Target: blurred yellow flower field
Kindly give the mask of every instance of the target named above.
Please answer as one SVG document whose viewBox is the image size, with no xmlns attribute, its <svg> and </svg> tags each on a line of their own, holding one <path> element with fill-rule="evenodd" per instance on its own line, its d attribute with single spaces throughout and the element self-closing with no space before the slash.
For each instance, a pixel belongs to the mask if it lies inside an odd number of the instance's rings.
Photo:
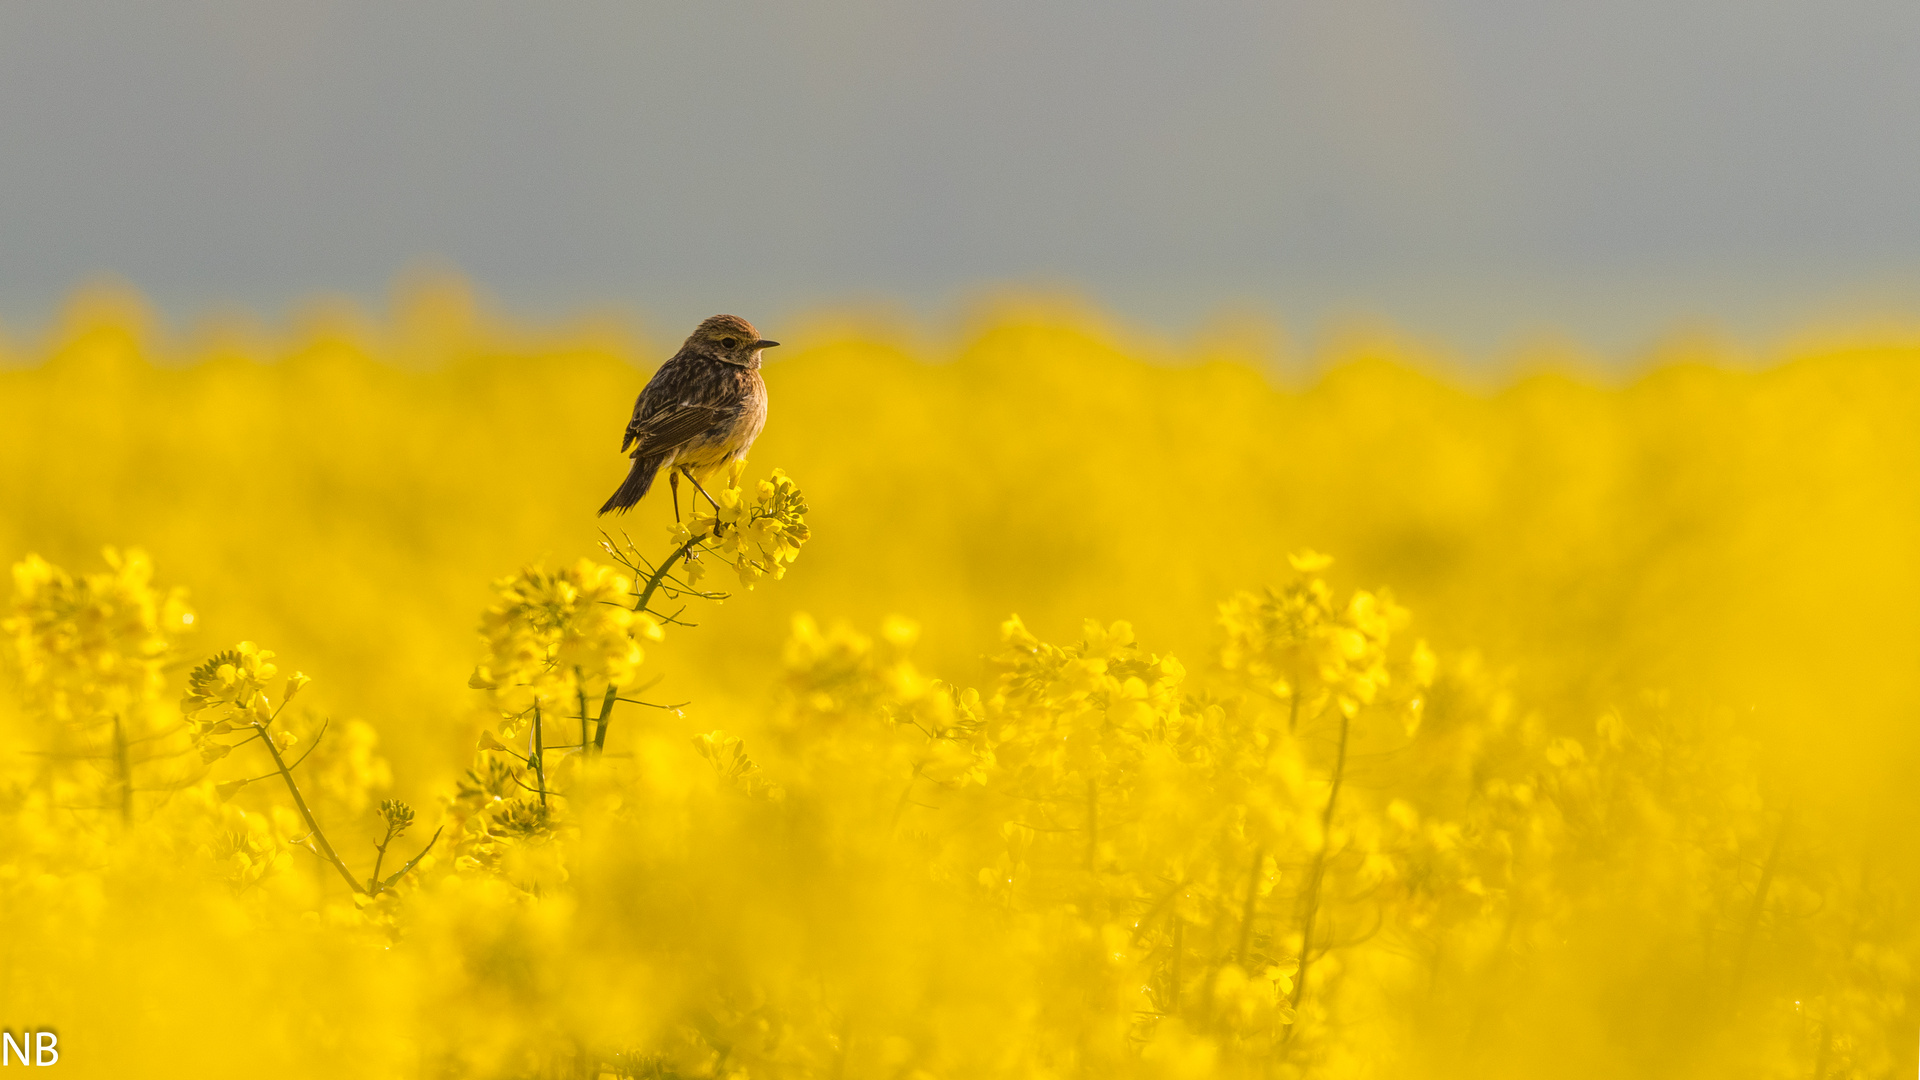
<svg viewBox="0 0 1920 1080">
<path fill-rule="evenodd" d="M 619 520 L 592 513 L 625 472 L 618 434 L 649 366 L 669 349 L 611 326 L 513 327 L 442 289 L 381 324 L 335 314 L 282 336 L 230 326 L 163 339 L 125 296 L 83 296 L 42 343 L 12 345 L 0 374 L 0 553 L 13 568 L 0 661 L 0 1029 L 57 1033 L 61 1066 L 81 1075 L 500 1077 L 1869 1077 L 1913 1069 L 1920 707 L 1920 334 L 1805 337 L 1758 363 L 1698 342 L 1613 385 L 1551 372 L 1467 387 L 1389 337 L 1348 339 L 1291 382 L 1230 355 L 1144 344 L 1079 313 L 1006 308 L 942 346 L 839 322 L 780 328 L 766 435 L 683 526 L 658 496 Z"/>
</svg>

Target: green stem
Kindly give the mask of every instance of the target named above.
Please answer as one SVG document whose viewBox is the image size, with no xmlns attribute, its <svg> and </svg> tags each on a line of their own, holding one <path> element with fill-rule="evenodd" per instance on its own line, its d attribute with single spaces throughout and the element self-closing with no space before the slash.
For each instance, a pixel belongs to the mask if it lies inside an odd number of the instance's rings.
<svg viewBox="0 0 1920 1080">
<path fill-rule="evenodd" d="M 1290 735 L 1296 732 L 1302 688 L 1301 681 L 1300 664 L 1296 661 L 1292 670 L 1292 680 L 1289 702 L 1288 729 Z"/>
<path fill-rule="evenodd" d="M 1782 816 L 1756 888 L 1754 898 L 1744 925 L 1738 948 L 1733 976 L 1733 985 L 1736 992 L 1744 979 L 1751 946 L 1772 883 L 1783 844 L 1792 820 L 1792 811 L 1790 807 Z"/>
<path fill-rule="evenodd" d="M 1098 796 L 1097 779 L 1090 777 L 1086 780 L 1087 796 L 1087 866 L 1090 871 L 1097 870 L 1098 841 L 1099 837 Z"/>
<path fill-rule="evenodd" d="M 285 761 L 264 724 L 256 721 L 251 725 L 259 734 L 259 738 L 269 751 L 280 775 L 284 781 L 297 808 L 308 826 L 320 852 L 331 863 L 354 892 L 365 892 L 328 841 L 303 797 Z"/>
<path fill-rule="evenodd" d="M 1170 974 L 1169 1015 L 1178 1015 L 1180 1007 L 1182 964 L 1184 952 L 1184 921 L 1176 912 L 1173 917 L 1172 949 L 1173 953 Z"/>
<path fill-rule="evenodd" d="M 543 725 L 541 710 L 537 704 L 533 710 L 532 739 L 529 762 L 535 774 L 540 803 L 544 808 L 547 804 L 547 791 L 545 781 L 544 762 Z"/>
<path fill-rule="evenodd" d="M 392 875 L 383 881 L 379 881 L 373 895 L 383 892 L 389 889 L 402 877 L 416 866 L 432 849 L 444 830 L 443 826 L 438 828 L 425 846 L 411 859 Z"/>
<path fill-rule="evenodd" d="M 132 815 L 132 793 L 133 787 L 128 747 L 120 714 L 116 713 L 113 718 L 113 731 L 115 759 L 120 781 L 120 810 L 124 823 L 130 823 Z"/>
<path fill-rule="evenodd" d="M 1286 1039 L 1290 1039 L 1299 1026 L 1297 1015 L 1306 984 L 1314 929 L 1319 901 L 1319 894 L 1332 841 L 1331 826 L 1337 799 L 1342 783 L 1351 720 L 1343 712 L 1335 766 L 1331 778 L 1331 790 L 1322 815 L 1322 843 L 1315 857 L 1305 895 L 1302 922 L 1302 938 L 1290 1004 L 1296 1015 L 1296 1022 L 1288 1026 Z"/>
<path fill-rule="evenodd" d="M 596 754 L 603 752 L 612 710 L 618 694 L 618 689 L 610 684 L 605 692 L 593 740 L 593 749 Z"/>
<path fill-rule="evenodd" d="M 580 669 L 576 666 L 576 694 L 578 699 L 580 727 L 580 751 L 583 756 L 587 750 L 589 721 L 586 696 L 584 688 L 584 677 Z"/>
<path fill-rule="evenodd" d="M 647 610 L 652 596 L 662 583 L 674 563 L 688 555 L 691 549 L 703 541 L 706 537 L 696 536 L 691 538 L 670 554 L 650 576 L 633 610 L 643 612 Z"/>
<path fill-rule="evenodd" d="M 1264 848 L 1257 846 L 1254 852 L 1247 890 L 1243 907 L 1243 918 L 1236 953 L 1235 964 L 1244 970 L 1246 966 L 1246 958 L 1250 942 L 1251 929 L 1256 910 L 1258 898 L 1258 886 L 1261 879 L 1261 870 L 1264 857 Z"/>
<path fill-rule="evenodd" d="M 389 821 L 385 838 L 377 846 L 376 862 L 372 872 L 369 888 L 370 892 L 377 891 L 380 878 L 380 872 L 384 859 L 384 855 L 394 836 L 395 826 Z"/>
</svg>

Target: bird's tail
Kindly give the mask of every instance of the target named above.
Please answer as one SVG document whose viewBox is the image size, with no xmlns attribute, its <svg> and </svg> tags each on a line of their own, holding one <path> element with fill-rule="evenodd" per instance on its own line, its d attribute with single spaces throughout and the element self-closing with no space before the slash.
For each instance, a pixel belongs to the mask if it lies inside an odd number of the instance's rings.
<svg viewBox="0 0 1920 1080">
<path fill-rule="evenodd" d="M 647 494 L 662 462 L 660 457 L 642 457 L 636 456 L 629 474 L 618 489 L 601 508 L 599 512 L 602 516 L 610 511 L 624 512 L 633 506 Z"/>
</svg>

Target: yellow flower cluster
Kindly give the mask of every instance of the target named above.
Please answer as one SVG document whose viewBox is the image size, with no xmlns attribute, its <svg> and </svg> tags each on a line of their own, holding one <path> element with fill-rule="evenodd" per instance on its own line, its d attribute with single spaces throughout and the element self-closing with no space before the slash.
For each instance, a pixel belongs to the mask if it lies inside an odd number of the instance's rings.
<svg viewBox="0 0 1920 1080">
<path fill-rule="evenodd" d="M 1221 623 L 1226 635 L 1221 652 L 1221 667 L 1240 674 L 1288 706 L 1288 730 L 1296 728 L 1303 711 L 1310 716 L 1333 706 L 1350 719 L 1394 687 L 1385 647 L 1393 632 L 1406 626 L 1409 615 L 1386 595 L 1357 590 L 1343 610 L 1335 607 L 1324 580 L 1305 577 L 1292 586 L 1262 594 L 1240 593 L 1221 606 Z M 1433 680 L 1437 660 L 1425 642 L 1419 642 L 1407 659 L 1408 670 L 1401 681 L 1412 693 L 1398 704 L 1409 737 L 1418 729 L 1423 701 L 1417 694 Z M 1331 565 L 1331 558 L 1309 551 L 1289 557 L 1295 571 L 1317 572 Z"/>
<path fill-rule="evenodd" d="M 731 565 L 741 585 L 749 589 L 766 577 L 781 578 L 811 535 L 804 520 L 808 505 L 791 478 L 778 468 L 758 485 L 752 502 L 738 484 L 746 463 L 743 458 L 729 466 L 728 483 L 715 497 L 708 510 L 694 513 L 687 523 L 676 522 L 668 531 L 675 548 L 697 546 Z M 687 584 L 697 586 L 706 570 L 697 557 L 687 562 Z"/>
<path fill-rule="evenodd" d="M 194 618 L 181 588 L 162 592 L 152 587 L 152 563 L 144 551 L 105 549 L 107 571 L 76 577 L 33 555 L 13 567 L 13 604 L 0 629 L 10 634 L 26 705 L 55 722 L 33 748 L 63 780 L 92 793 L 67 792 L 65 799 L 116 801 L 129 816 L 140 783 L 158 778 L 135 773 L 165 772 L 172 750 L 168 737 L 173 721 L 166 703 L 165 674 Z"/>
<path fill-rule="evenodd" d="M 135 709 L 150 699 L 161 684 L 164 666 L 173 658 L 180 636 L 192 627 L 193 617 L 181 588 L 162 593 L 151 589 L 152 565 L 144 551 L 106 549 L 107 571 L 75 578 L 37 557 L 30 557 L 13 567 L 14 600 L 11 614 L 0 627 L 12 635 L 27 688 L 36 695 L 37 705 L 61 719 L 86 721 Z"/>
<path fill-rule="evenodd" d="M 268 683 L 279 672 L 270 661 L 275 654 L 250 642 L 242 642 L 234 649 L 216 654 L 190 673 L 181 707 L 206 763 L 224 758 L 238 744 L 222 741 L 235 736 L 251 737 L 272 723 L 280 711 L 267 694 Z M 298 671 L 287 679 L 281 706 L 291 701 L 310 680 Z M 284 729 L 273 736 L 282 749 L 298 740 Z"/>
<path fill-rule="evenodd" d="M 742 740 L 723 731 L 715 731 L 696 736 L 693 741 L 694 749 L 712 765 L 721 778 L 750 796 L 762 796 L 776 800 L 783 798 L 784 790 L 767 780 L 765 773 L 748 757 Z"/>
<path fill-rule="evenodd" d="M 518 719 L 537 707 L 550 711 L 572 705 L 589 682 L 618 688 L 627 685 L 636 675 L 644 656 L 641 641 L 660 641 L 661 629 L 652 616 L 632 609 L 633 582 L 614 567 L 583 558 L 555 572 L 536 565 L 493 583 L 497 600 L 482 616 L 481 631 L 488 652 L 468 684 L 487 691 L 501 712 Z"/>
</svg>

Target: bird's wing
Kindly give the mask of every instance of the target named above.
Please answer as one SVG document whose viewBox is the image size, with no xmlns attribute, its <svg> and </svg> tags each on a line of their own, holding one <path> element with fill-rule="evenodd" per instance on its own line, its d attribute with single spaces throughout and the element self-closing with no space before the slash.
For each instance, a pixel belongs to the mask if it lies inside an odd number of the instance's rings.
<svg viewBox="0 0 1920 1080">
<path fill-rule="evenodd" d="M 636 437 L 636 429 L 640 426 L 646 402 L 646 396 L 644 390 L 636 400 L 633 412 L 629 422 L 624 431 L 621 451 L 625 452 Z"/>
<path fill-rule="evenodd" d="M 658 454 L 678 447 L 709 428 L 720 416 L 722 410 L 708 405 L 689 403 L 681 403 L 661 410 L 643 418 L 637 418 L 628 428 L 628 440 L 638 440 L 634 453 Z"/>
</svg>

